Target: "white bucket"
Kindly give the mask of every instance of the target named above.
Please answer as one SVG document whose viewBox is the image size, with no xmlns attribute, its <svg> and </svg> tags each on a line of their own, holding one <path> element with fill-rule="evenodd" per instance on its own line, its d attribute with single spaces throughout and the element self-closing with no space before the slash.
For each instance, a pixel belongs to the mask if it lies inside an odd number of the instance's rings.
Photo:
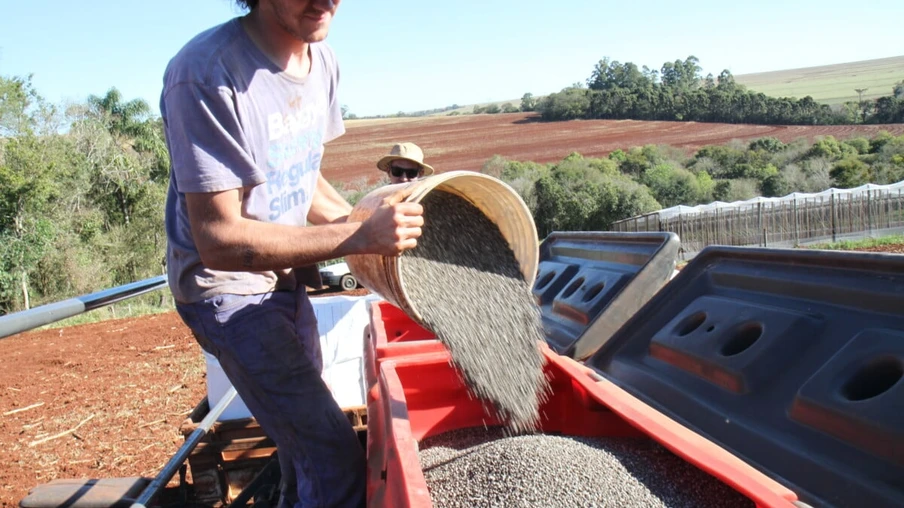
<svg viewBox="0 0 904 508">
<path fill-rule="evenodd" d="M 226 376 L 217 359 L 212 355 L 206 352 L 202 351 L 206 360 L 207 372 L 206 380 L 208 401 L 212 409 L 232 385 Z M 221 415 L 218 420 L 220 421 L 250 418 L 251 414 L 240 396 L 237 395 Z"/>
<path fill-rule="evenodd" d="M 324 363 L 322 377 L 329 387 L 335 400 L 342 408 L 365 405 L 365 384 L 363 372 L 363 331 L 369 320 L 368 306 L 381 298 L 372 294 L 361 297 L 336 296 L 312 299 L 312 304 L 317 318 Z M 207 393 L 210 407 L 214 407 L 232 385 L 218 361 L 213 355 L 203 352 L 207 367 Z M 223 421 L 253 417 L 240 396 L 236 396 L 217 421 Z"/>
</svg>

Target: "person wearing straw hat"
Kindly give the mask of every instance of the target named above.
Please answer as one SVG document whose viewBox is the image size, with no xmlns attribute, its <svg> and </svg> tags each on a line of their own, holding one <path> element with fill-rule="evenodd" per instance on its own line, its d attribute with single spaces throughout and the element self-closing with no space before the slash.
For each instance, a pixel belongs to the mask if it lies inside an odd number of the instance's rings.
<svg viewBox="0 0 904 508">
<path fill-rule="evenodd" d="M 377 163 L 377 167 L 388 174 L 392 184 L 405 183 L 416 180 L 422 177 L 432 175 L 435 171 L 432 167 L 424 162 L 424 155 L 422 149 L 414 143 L 407 142 L 395 144 L 392 148 L 389 154 L 381 158 Z"/>
<path fill-rule="evenodd" d="M 171 170 L 165 212 L 168 281 L 179 314 L 202 349 L 213 355 L 264 432 L 276 443 L 281 472 L 280 507 L 361 507 L 366 505 L 366 457 L 354 430 L 322 378 L 323 364 L 317 320 L 305 286 L 321 286 L 317 263 L 359 253 L 394 257 L 415 246 L 423 225 L 423 208 L 420 204 L 386 202 L 363 222 L 349 222 L 352 207 L 320 173 L 326 144 L 345 133 L 338 94 L 339 68 L 335 54 L 325 40 L 340 0 L 235 0 L 249 12 L 203 32 L 186 43 L 170 61 L 164 74 L 160 105 Z"/>
</svg>

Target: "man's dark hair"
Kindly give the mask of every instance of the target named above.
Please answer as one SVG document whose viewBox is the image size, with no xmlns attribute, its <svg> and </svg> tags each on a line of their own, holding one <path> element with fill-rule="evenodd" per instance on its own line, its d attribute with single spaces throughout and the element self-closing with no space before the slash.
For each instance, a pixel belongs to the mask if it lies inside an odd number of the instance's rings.
<svg viewBox="0 0 904 508">
<path fill-rule="evenodd" d="M 241 7 L 245 8 L 249 10 L 253 10 L 257 5 L 258 4 L 258 0 L 236 0 L 236 3 Z"/>
</svg>

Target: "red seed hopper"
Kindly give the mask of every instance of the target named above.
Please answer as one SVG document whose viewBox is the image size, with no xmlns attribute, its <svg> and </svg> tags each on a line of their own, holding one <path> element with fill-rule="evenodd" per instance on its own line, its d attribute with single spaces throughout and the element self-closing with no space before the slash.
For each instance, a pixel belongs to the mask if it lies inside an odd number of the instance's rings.
<svg viewBox="0 0 904 508">
<path fill-rule="evenodd" d="M 418 442 L 451 430 L 499 424 L 488 416 L 480 402 L 472 397 L 451 364 L 448 353 L 438 352 L 387 360 L 381 363 L 378 381 L 368 405 L 368 506 L 403 507 L 433 507 L 418 455 Z M 557 354 L 544 346 L 543 351 L 547 359 L 546 374 L 551 384 L 552 396 L 542 407 L 541 432 L 571 436 L 619 438 L 643 438 L 657 442 L 692 465 L 720 480 L 762 507 L 792 507 L 795 494 L 716 445 L 640 401 L 575 361 Z"/>
<path fill-rule="evenodd" d="M 632 244 L 569 234 L 546 239 L 534 293 L 542 310 L 549 344 L 542 347 L 553 395 L 542 407 L 541 431 L 546 434 L 647 440 L 662 446 L 690 466 L 723 483 L 758 507 L 851 506 L 904 506 L 904 273 L 904 257 L 878 254 L 723 247 L 711 247 L 698 254 L 673 280 L 654 289 L 634 287 L 656 257 L 632 254 Z M 426 330 L 379 303 L 371 309 L 371 325 L 365 344 L 368 388 L 368 506 L 432 507 L 428 481 L 419 458 L 419 447 L 425 440 L 452 430 L 498 425 L 467 391 L 444 349 Z M 592 352 L 584 363 L 574 359 L 577 351 Z M 621 320 L 616 329 L 599 319 Z M 605 289 L 615 287 L 616 295 L 605 295 Z M 623 269 L 633 259 L 634 271 Z"/>
</svg>

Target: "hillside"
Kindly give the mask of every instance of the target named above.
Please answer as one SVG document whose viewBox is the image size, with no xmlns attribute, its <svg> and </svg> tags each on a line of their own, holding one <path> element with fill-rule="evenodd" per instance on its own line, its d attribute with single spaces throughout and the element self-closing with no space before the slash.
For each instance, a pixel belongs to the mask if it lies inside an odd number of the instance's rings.
<svg viewBox="0 0 904 508">
<path fill-rule="evenodd" d="M 800 98 L 810 94 L 817 101 L 832 104 L 840 104 L 847 101 L 859 101 L 858 93 L 854 89 L 868 89 L 863 94 L 863 100 L 873 100 L 879 97 L 890 95 L 894 84 L 904 80 L 904 56 L 889 58 L 814 67 L 741 75 L 735 76 L 736 82 L 744 85 L 751 89 L 770 96 Z"/>
<path fill-rule="evenodd" d="M 494 105 L 501 108 L 506 104 L 511 104 L 516 107 L 520 107 L 521 101 L 521 96 L 520 98 L 507 100 L 467 105 L 441 112 L 433 113 L 427 116 L 448 116 L 453 113 L 466 114 L 472 113 L 475 107 L 485 108 Z M 535 95 L 533 99 L 539 100 L 546 96 L 539 95 Z"/>
</svg>

